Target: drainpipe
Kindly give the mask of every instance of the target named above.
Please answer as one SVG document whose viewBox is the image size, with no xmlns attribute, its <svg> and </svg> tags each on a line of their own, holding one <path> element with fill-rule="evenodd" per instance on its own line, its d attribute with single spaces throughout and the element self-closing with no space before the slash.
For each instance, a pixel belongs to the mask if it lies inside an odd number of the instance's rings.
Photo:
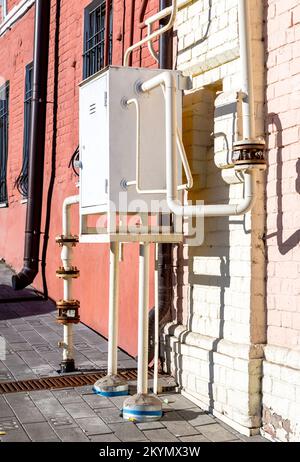
<svg viewBox="0 0 300 462">
<path fill-rule="evenodd" d="M 156 299 L 157 306 L 155 307 L 154 324 L 154 393 L 158 393 L 158 372 L 159 350 L 159 329 L 160 321 L 168 321 L 171 314 L 171 309 L 173 293 L 172 280 L 173 264 L 173 245 L 165 243 L 163 244 L 156 244 L 156 275 L 155 279 L 156 283 Z M 172 28 L 160 36 L 159 49 L 159 67 L 162 69 L 173 69 L 173 28 Z M 172 5 L 172 0 L 160 0 L 160 11 Z M 160 24 L 162 28 L 168 23 L 168 17 L 161 19 Z"/>
<path fill-rule="evenodd" d="M 39 270 L 39 256 L 41 225 L 44 172 L 45 139 L 46 123 L 47 92 L 48 72 L 49 43 L 50 23 L 50 0 L 36 0 L 35 13 L 34 63 L 33 74 L 32 110 L 31 127 L 31 135 L 29 159 L 28 197 L 25 234 L 24 266 L 20 273 L 12 277 L 12 285 L 15 290 L 21 290 L 25 288 L 33 282 Z"/>
</svg>

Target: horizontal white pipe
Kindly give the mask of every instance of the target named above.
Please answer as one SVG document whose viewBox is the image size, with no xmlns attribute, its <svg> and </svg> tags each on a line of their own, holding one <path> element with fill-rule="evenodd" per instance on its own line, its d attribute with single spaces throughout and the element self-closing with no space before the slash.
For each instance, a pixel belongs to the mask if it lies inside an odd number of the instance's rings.
<svg viewBox="0 0 300 462">
<path fill-rule="evenodd" d="M 171 6 L 164 9 L 153 15 L 145 20 L 145 23 L 147 26 L 153 24 L 153 23 L 162 19 L 166 17 L 171 14 L 172 10 L 172 6 Z M 190 3 L 193 1 L 191 0 L 179 0 L 177 4 L 177 6 L 178 10 L 182 9 Z"/>
<path fill-rule="evenodd" d="M 186 206 L 181 204 L 178 199 L 177 182 L 177 164 L 176 159 L 177 127 L 176 104 L 176 86 L 175 79 L 172 73 L 165 71 L 143 83 L 141 87 L 143 92 L 148 92 L 164 84 L 164 91 L 166 102 L 166 170 L 167 196 L 167 202 L 170 209 L 175 215 L 190 216 L 223 216 L 240 215 L 246 213 L 253 205 L 255 198 L 254 171 L 250 170 L 244 173 L 245 181 L 245 190 L 244 197 L 237 205 L 227 204 L 219 204 L 195 206 Z"/>
<path fill-rule="evenodd" d="M 129 64 L 129 59 L 130 55 L 135 49 L 156 38 L 162 35 L 166 32 L 173 27 L 176 18 L 177 10 L 177 0 L 173 0 L 172 6 L 169 8 L 171 8 L 170 17 L 168 23 L 163 27 L 155 31 L 138 42 L 134 44 L 127 49 L 125 53 L 124 60 L 124 66 L 128 66 Z"/>
</svg>

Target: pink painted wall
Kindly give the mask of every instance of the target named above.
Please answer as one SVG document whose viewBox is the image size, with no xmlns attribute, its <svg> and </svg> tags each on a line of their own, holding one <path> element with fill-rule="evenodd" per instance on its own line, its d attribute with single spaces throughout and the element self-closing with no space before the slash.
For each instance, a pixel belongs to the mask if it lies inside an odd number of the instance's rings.
<svg viewBox="0 0 300 462">
<path fill-rule="evenodd" d="M 266 238 L 268 255 L 267 276 L 267 301 L 268 343 L 293 348 L 300 347 L 300 189 L 300 7 L 299 0 L 269 0 L 267 11 L 266 39 L 267 59 L 267 128 L 269 135 L 269 166 L 267 178 L 267 234 Z"/>
</svg>

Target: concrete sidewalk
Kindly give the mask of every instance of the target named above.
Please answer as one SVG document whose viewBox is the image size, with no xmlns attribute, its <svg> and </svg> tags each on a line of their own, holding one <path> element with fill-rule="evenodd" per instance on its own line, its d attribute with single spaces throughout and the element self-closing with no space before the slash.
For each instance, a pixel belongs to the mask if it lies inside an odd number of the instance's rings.
<svg viewBox="0 0 300 462">
<path fill-rule="evenodd" d="M 160 422 L 139 424 L 123 421 L 121 414 L 124 397 L 112 398 L 104 398 L 93 394 L 91 386 L 41 391 L 0 394 L 0 441 L 70 442 L 74 441 L 123 442 L 153 441 L 160 442 L 242 442 L 267 441 L 260 436 L 248 438 L 241 435 L 200 409 L 180 394 L 169 393 L 159 396 L 163 403 L 164 415 Z M 0 335 L 6 340 L 7 354 L 5 361 L 0 361 L 0 382 L 4 382 L 59 375 L 57 371 L 63 355 L 57 344 L 62 335 L 62 327 L 55 322 L 56 309 L 52 301 L 1 303 L 1 299 L 32 294 L 31 290 L 16 294 L 10 286 L 11 270 L 0 262 Z M 75 358 L 77 369 L 84 371 L 93 371 L 105 368 L 107 363 L 107 340 L 81 324 L 75 327 Z M 123 352 L 119 351 L 119 368 L 136 368 L 136 361 Z"/>
</svg>

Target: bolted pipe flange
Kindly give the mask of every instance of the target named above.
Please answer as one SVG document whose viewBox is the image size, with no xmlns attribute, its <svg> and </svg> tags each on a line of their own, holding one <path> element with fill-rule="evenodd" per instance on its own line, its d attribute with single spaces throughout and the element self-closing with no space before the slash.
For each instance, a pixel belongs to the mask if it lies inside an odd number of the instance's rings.
<svg viewBox="0 0 300 462">
<path fill-rule="evenodd" d="M 265 148 L 265 142 L 258 140 L 240 140 L 242 141 L 235 142 L 233 146 L 233 152 L 232 161 L 236 170 L 247 170 L 251 169 L 264 170 L 266 169 Z"/>
<path fill-rule="evenodd" d="M 68 269 L 63 268 L 65 267 L 60 267 L 56 272 L 56 276 L 61 279 L 75 279 L 79 278 L 80 274 L 80 271 L 76 268 L 78 267 L 71 267 Z"/>
<path fill-rule="evenodd" d="M 123 405 L 123 419 L 131 421 L 142 422 L 155 421 L 160 420 L 163 414 L 162 409 L 162 403 L 157 396 L 153 395 L 143 394 L 137 394 L 126 399 Z"/>
<path fill-rule="evenodd" d="M 70 235 L 68 236 L 60 235 L 56 237 L 56 243 L 61 247 L 62 247 L 67 244 L 72 244 L 72 247 L 76 247 L 77 243 L 79 243 L 79 237 L 76 235 Z"/>
<path fill-rule="evenodd" d="M 60 300 L 62 301 L 58 301 L 56 305 L 58 310 L 57 321 L 58 323 L 63 324 L 78 324 L 80 321 L 79 310 L 80 306 L 80 302 L 76 300 L 67 301 L 65 300 Z"/>
</svg>

